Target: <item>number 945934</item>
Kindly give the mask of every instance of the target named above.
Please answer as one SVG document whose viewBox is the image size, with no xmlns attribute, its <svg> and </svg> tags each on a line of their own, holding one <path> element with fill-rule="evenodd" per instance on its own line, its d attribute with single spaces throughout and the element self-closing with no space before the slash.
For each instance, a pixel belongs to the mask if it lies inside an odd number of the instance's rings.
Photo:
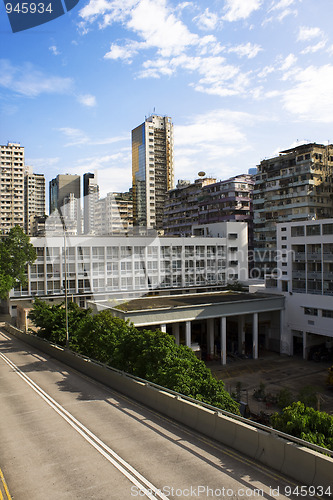
<svg viewBox="0 0 333 500">
<path fill-rule="evenodd" d="M 35 14 L 52 13 L 53 9 L 52 8 L 52 3 L 47 4 L 45 3 L 33 3 L 23 2 L 19 2 L 15 4 L 10 3 L 6 3 L 6 10 L 7 14 L 15 13 L 20 14 Z"/>
</svg>

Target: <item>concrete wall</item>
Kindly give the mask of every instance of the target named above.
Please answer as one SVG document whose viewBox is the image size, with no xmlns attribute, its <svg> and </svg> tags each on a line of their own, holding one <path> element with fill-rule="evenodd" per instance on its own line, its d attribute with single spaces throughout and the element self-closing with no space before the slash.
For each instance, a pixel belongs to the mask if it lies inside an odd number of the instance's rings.
<svg viewBox="0 0 333 500">
<path fill-rule="evenodd" d="M 139 381 L 124 373 L 82 357 L 64 348 L 55 346 L 35 336 L 24 333 L 6 323 L 5 328 L 8 332 L 21 340 L 98 381 L 152 408 L 173 419 L 186 425 L 194 430 L 233 448 L 270 468 L 280 472 L 298 481 L 302 484 L 327 487 L 332 485 L 333 469 L 333 458 L 324 455 L 255 427 L 243 421 L 239 421 L 214 410 L 206 408 L 178 396 L 154 387 L 143 381 Z"/>
</svg>

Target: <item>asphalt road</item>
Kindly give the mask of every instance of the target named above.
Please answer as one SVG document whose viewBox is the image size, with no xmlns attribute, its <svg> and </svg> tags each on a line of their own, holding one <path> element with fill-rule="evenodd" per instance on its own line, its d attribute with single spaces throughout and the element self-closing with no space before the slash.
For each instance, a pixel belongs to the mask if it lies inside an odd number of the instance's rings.
<svg viewBox="0 0 333 500">
<path fill-rule="evenodd" d="M 53 500 L 96 499 L 100 500 L 142 498 L 231 498 L 236 499 L 253 498 L 295 498 L 299 496 L 290 494 L 297 485 L 228 448 L 209 440 L 82 375 L 4 333 L 0 333 L 0 465 L 13 500 Z"/>
</svg>

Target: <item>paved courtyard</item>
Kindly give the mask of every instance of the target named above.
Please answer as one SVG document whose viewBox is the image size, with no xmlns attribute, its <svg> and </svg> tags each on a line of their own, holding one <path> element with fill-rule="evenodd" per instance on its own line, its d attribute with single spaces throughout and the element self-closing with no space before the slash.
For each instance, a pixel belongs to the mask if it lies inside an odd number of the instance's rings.
<svg viewBox="0 0 333 500">
<path fill-rule="evenodd" d="M 327 383 L 328 369 L 332 364 L 332 362 L 320 362 L 308 361 L 295 357 L 290 357 L 281 355 L 274 353 L 267 352 L 257 360 L 250 359 L 238 360 L 232 360 L 224 367 L 217 362 L 208 362 L 207 364 L 217 378 L 223 380 L 225 384 L 225 388 L 230 392 L 236 392 L 237 383 L 241 382 L 241 391 L 242 401 L 247 402 L 252 413 L 258 414 L 262 411 L 266 413 L 272 413 L 279 410 L 278 406 L 261 401 L 253 397 L 254 391 L 260 388 L 260 384 L 265 384 L 265 393 L 275 395 L 284 388 L 289 389 L 292 393 L 296 400 L 301 389 L 307 386 L 315 387 L 316 390 L 319 409 L 333 415 L 333 387 L 328 387 Z"/>
</svg>

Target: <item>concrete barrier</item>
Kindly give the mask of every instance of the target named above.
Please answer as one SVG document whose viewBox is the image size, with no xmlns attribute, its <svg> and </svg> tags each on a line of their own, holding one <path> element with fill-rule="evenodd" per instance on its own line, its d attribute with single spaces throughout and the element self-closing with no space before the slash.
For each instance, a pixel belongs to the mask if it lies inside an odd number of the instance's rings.
<svg viewBox="0 0 333 500">
<path fill-rule="evenodd" d="M 66 349 L 51 344 L 36 336 L 23 333 L 11 325 L 7 324 L 3 327 L 11 334 L 28 344 L 117 391 L 167 416 L 248 456 L 277 471 L 281 472 L 305 485 L 327 488 L 332 487 L 333 467 L 333 458 L 329 457 L 305 447 L 301 446 L 244 422 L 239 421 L 223 414 L 190 401 L 136 379 L 123 373 L 78 355 Z"/>
<path fill-rule="evenodd" d="M 287 442 L 285 450 L 285 459 L 281 471 L 283 474 L 290 475 L 291 470 L 293 473 L 293 478 L 299 481 L 303 484 L 309 484 L 313 485 L 316 469 L 316 454 L 313 450 L 301 447 L 292 442 Z M 332 478 L 333 476 L 333 463 L 332 465 Z"/>
<path fill-rule="evenodd" d="M 313 485 L 319 487 L 323 487 L 324 489 L 331 488 L 330 493 L 331 497 L 333 494 L 333 467 L 332 458 L 328 457 L 328 456 L 316 454 L 315 458 L 316 464 L 315 470 L 316 470 L 314 479 L 313 480 Z M 325 495 L 325 490 L 324 493 Z"/>
<path fill-rule="evenodd" d="M 213 438 L 220 442 L 229 446 L 233 447 L 236 435 L 236 427 L 238 422 L 233 419 L 223 415 L 220 413 L 215 413 L 214 420 L 215 420 L 214 433 Z"/>
<path fill-rule="evenodd" d="M 254 427 L 243 422 L 237 422 L 235 438 L 233 443 L 233 447 L 239 451 L 253 458 L 257 455 L 258 447 L 259 437 L 258 429 Z"/>
<path fill-rule="evenodd" d="M 264 464 L 276 470 L 282 471 L 282 469 L 285 458 L 285 452 L 286 440 L 274 435 L 274 440 L 272 435 L 265 432 L 258 428 L 258 445 L 257 452 L 254 458 Z"/>
</svg>

